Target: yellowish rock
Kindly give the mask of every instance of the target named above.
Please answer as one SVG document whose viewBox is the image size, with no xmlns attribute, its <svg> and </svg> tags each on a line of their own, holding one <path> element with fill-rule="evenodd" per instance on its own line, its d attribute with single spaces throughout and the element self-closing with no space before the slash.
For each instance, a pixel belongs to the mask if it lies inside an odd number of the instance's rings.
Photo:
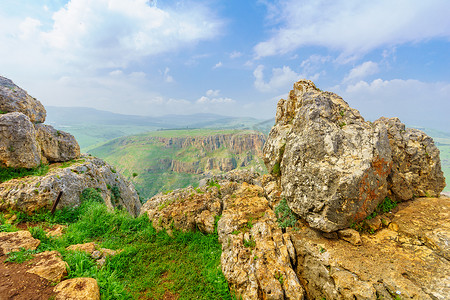
<svg viewBox="0 0 450 300">
<path fill-rule="evenodd" d="M 53 291 L 56 293 L 56 300 L 100 300 L 100 295 L 99 288 L 96 280 L 92 278 L 74 278 L 63 281 L 56 285 Z"/>
<path fill-rule="evenodd" d="M 4 254 L 12 252 L 20 251 L 21 247 L 27 250 L 34 250 L 40 245 L 40 240 L 34 239 L 29 231 L 18 231 L 16 232 L 0 232 L 0 251 Z"/>
<path fill-rule="evenodd" d="M 55 251 L 48 251 L 37 254 L 35 257 L 34 262 L 32 268 L 27 271 L 27 273 L 35 274 L 43 278 L 52 282 L 57 282 L 61 281 L 64 276 L 67 275 L 67 270 L 68 266 L 66 262 L 63 261 L 61 256 L 59 252 Z"/>
</svg>

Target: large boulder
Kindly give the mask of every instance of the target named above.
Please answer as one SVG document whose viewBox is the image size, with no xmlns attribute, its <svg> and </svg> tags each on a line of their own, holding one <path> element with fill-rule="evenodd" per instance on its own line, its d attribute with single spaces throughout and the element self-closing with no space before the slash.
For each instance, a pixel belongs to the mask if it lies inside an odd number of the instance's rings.
<svg viewBox="0 0 450 300">
<path fill-rule="evenodd" d="M 83 191 L 88 188 L 98 189 L 102 196 L 107 206 L 111 208 L 118 207 L 124 207 L 132 216 L 138 216 L 141 205 L 138 195 L 133 185 L 128 181 L 111 166 L 102 160 L 89 156 L 85 156 L 67 165 L 55 164 L 51 165 L 47 174 L 42 176 L 33 176 L 10 180 L 0 184 L 0 211 L 4 211 L 10 209 L 28 212 L 32 212 L 43 207 L 50 209 L 61 190 L 63 194 L 57 207 L 59 208 L 76 206 L 80 204 L 80 196 Z"/>
<path fill-rule="evenodd" d="M 40 145 L 42 151 L 43 161 L 47 160 L 47 162 L 61 162 L 71 160 L 80 157 L 80 148 L 77 142 L 74 137 L 70 134 L 56 129 L 49 125 L 40 124 L 36 124 L 35 127 L 37 140 Z"/>
<path fill-rule="evenodd" d="M 445 186 L 445 179 L 442 172 L 438 148 L 435 145 L 431 137 L 430 137 L 420 130 L 408 128 L 397 118 L 383 118 L 377 120 L 375 123 L 381 123 L 385 124 L 388 130 L 389 141 L 391 146 L 393 163 L 392 171 L 388 177 L 390 197 L 398 201 L 402 201 L 409 200 L 415 197 L 438 197 Z"/>
<path fill-rule="evenodd" d="M 347 227 L 352 223 L 364 219 L 387 196 L 387 176 L 390 172 L 392 164 L 391 153 L 386 127 L 381 123 L 372 124 L 364 120 L 357 110 L 353 109 L 338 95 L 317 89 L 311 81 L 301 80 L 295 84 L 287 100 L 281 99 L 277 107 L 276 123 L 270 133 L 264 148 L 264 158 L 267 168 L 274 175 L 280 177 L 283 195 L 287 200 L 291 209 L 306 220 L 312 227 L 329 232 Z"/>
<path fill-rule="evenodd" d="M 41 150 L 36 138 L 36 134 L 35 129 L 28 116 L 25 115 L 19 112 L 14 112 L 0 115 L 0 167 L 31 168 L 38 166 L 41 162 Z"/>
<path fill-rule="evenodd" d="M 43 105 L 39 101 L 32 97 L 24 90 L 14 84 L 14 82 L 7 78 L 0 76 L 0 109 L 1 113 L 16 112 L 20 112 L 28 116 L 33 123 L 44 123 L 46 116 L 46 111 Z"/>
</svg>

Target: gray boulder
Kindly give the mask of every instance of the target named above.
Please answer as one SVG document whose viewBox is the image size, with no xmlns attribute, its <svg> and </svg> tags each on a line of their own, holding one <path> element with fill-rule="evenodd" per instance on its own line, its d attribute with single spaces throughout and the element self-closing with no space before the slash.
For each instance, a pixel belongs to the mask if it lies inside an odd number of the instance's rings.
<svg viewBox="0 0 450 300">
<path fill-rule="evenodd" d="M 435 145 L 431 137 L 430 137 L 420 130 L 408 128 L 397 118 L 383 118 L 377 120 L 375 124 L 382 123 L 387 126 L 389 139 L 392 152 L 393 166 L 392 171 L 388 177 L 390 197 L 398 201 L 402 201 L 409 200 L 415 197 L 439 197 L 440 192 L 445 188 L 445 179 L 442 172 L 438 148 Z"/>
<path fill-rule="evenodd" d="M 109 208 L 122 207 L 128 211 L 131 215 L 136 216 L 140 213 L 141 204 L 137 192 L 132 184 L 128 181 L 111 166 L 102 160 L 89 156 L 85 156 L 67 166 L 55 164 L 51 165 L 47 174 L 42 176 L 34 176 L 10 180 L 0 184 L 0 211 L 6 211 L 10 209 L 31 213 L 41 208 L 51 208 L 60 191 L 63 192 L 62 196 L 57 208 L 70 207 L 78 206 L 81 202 L 80 197 L 81 193 L 87 188 L 94 188 L 99 190 L 106 204 Z"/>
<path fill-rule="evenodd" d="M 46 111 L 44 107 L 41 102 L 30 96 L 27 92 L 16 85 L 10 79 L 0 76 L 0 112 L 3 113 L 16 112 L 20 112 L 28 116 L 33 123 L 44 123 L 46 116 Z"/>
<path fill-rule="evenodd" d="M 28 116 L 25 115 L 19 112 L 14 112 L 0 115 L 0 167 L 28 168 L 32 168 L 40 165 L 41 161 L 41 150 L 39 145 L 36 140 L 36 136 L 35 129 Z"/>
<path fill-rule="evenodd" d="M 49 162 L 61 162 L 66 161 L 80 157 L 80 148 L 77 142 L 74 137 L 70 134 L 62 131 L 57 130 L 49 125 L 39 124 L 35 125 L 37 139 L 42 151 L 43 161 L 44 163 Z"/>
<path fill-rule="evenodd" d="M 363 119 L 357 110 L 353 109 L 338 95 L 317 89 L 311 81 L 301 80 L 295 84 L 287 100 L 281 99 L 278 104 L 276 122 L 270 133 L 264 148 L 264 159 L 268 170 L 280 179 L 283 194 L 292 210 L 306 220 L 310 226 L 328 232 L 348 227 L 352 223 L 365 219 L 387 195 L 387 176 L 390 172 L 392 164 L 391 153 L 386 127 L 382 123 L 371 124 Z"/>
</svg>

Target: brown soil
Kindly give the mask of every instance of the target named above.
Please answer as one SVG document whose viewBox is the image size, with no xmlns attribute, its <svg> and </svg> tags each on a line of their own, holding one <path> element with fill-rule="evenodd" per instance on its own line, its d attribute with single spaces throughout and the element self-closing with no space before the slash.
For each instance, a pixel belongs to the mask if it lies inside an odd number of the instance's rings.
<svg viewBox="0 0 450 300">
<path fill-rule="evenodd" d="M 55 295 L 53 292 L 54 285 L 50 282 L 34 274 L 26 273 L 27 270 L 31 268 L 31 264 L 34 260 L 27 261 L 21 264 L 8 262 L 3 262 L 7 259 L 7 255 L 0 255 L 0 300 L 42 300 L 46 300 Z"/>
</svg>

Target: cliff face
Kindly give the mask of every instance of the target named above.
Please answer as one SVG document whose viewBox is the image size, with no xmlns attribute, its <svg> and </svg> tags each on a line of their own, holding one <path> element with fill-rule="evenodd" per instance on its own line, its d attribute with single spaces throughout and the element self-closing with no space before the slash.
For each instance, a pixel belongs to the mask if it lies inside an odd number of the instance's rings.
<svg viewBox="0 0 450 300">
<path fill-rule="evenodd" d="M 261 173 L 265 173 L 265 168 L 261 158 L 265 138 L 263 134 L 253 131 L 225 130 L 205 130 L 170 130 L 153 132 L 143 135 L 132 136 L 118 139 L 92 150 L 91 153 L 105 159 L 116 166 L 132 179 L 140 193 L 144 198 L 152 196 L 161 191 L 171 190 L 194 184 L 203 177 L 230 171 L 234 169 L 252 169 Z"/>
</svg>

